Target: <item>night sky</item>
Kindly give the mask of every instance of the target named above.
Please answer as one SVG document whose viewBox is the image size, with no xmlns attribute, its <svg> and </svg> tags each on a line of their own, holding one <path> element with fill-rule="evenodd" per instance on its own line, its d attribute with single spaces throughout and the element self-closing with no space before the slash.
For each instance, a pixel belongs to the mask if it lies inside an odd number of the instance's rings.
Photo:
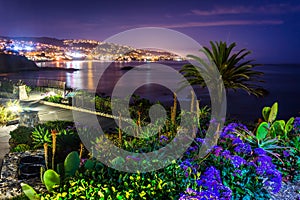
<svg viewBox="0 0 300 200">
<path fill-rule="evenodd" d="M 129 29 L 141 27 L 161 27 L 170 28 L 188 35 L 203 45 L 207 46 L 210 40 L 217 41 L 236 42 L 239 48 L 246 48 L 252 51 L 252 57 L 259 62 L 266 63 L 300 63 L 300 1 L 266 1 L 262 0 L 244 1 L 202 1 L 198 0 L 172 1 L 155 0 L 147 1 L 120 1 L 100 1 L 87 1 L 39 0 L 18 0 L 4 1 L 0 0 L 0 36 L 44 36 L 62 39 L 90 39 L 103 40 L 115 34 Z"/>
</svg>

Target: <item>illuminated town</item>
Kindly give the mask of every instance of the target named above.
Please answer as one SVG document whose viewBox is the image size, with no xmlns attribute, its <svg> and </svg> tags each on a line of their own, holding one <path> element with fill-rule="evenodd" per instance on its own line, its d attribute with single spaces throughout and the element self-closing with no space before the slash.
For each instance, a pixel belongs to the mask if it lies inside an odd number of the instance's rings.
<svg viewBox="0 0 300 200">
<path fill-rule="evenodd" d="M 90 60 L 113 61 L 165 61 L 167 60 L 180 61 L 183 59 L 171 53 L 160 51 L 135 49 L 131 47 L 108 43 L 101 42 L 94 40 L 76 39 L 60 40 L 52 38 L 16 38 L 0 37 L 0 53 L 19 55 L 25 56 L 30 60 L 37 62 L 72 60 L 82 60 L 86 59 Z"/>
</svg>

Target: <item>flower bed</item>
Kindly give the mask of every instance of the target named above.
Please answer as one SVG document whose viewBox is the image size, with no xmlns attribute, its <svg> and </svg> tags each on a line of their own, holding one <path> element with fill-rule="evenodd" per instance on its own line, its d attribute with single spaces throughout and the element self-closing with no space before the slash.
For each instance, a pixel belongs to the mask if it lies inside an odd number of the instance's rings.
<svg viewBox="0 0 300 200">
<path fill-rule="evenodd" d="M 83 154 L 83 146 L 79 145 L 78 136 L 73 124 L 58 122 L 40 126 L 32 132 L 31 143 L 36 147 L 45 147 L 49 154 L 48 159 L 57 158 L 50 152 L 55 152 L 61 156 L 54 161 L 56 164 L 63 163 L 72 167 L 72 176 L 65 176 L 70 170 L 53 165 L 44 174 L 44 181 L 47 186 L 47 191 L 38 192 L 37 196 L 47 199 L 77 199 L 81 198 L 92 199 L 188 199 L 269 199 L 281 198 L 291 182 L 299 182 L 300 156 L 299 152 L 300 142 L 299 132 L 300 124 L 300 118 L 292 118 L 286 122 L 282 120 L 277 120 L 273 110 L 277 109 L 275 104 L 271 109 L 265 108 L 270 112 L 263 112 L 264 120 L 253 131 L 241 123 L 227 123 L 220 133 L 217 145 L 212 147 L 211 151 L 203 158 L 197 158 L 201 146 L 207 142 L 205 135 L 209 120 L 205 119 L 201 121 L 195 138 L 182 157 L 172 161 L 170 165 L 160 170 L 144 173 L 139 172 L 131 173 L 119 171 L 114 168 L 118 166 L 125 166 L 129 163 L 133 164 L 140 161 L 139 157 L 116 158 L 110 161 L 112 168 L 105 165 L 88 154 Z M 168 126 L 162 128 L 159 136 L 155 135 L 150 137 L 137 139 L 124 133 L 108 134 L 102 135 L 91 141 L 91 145 L 99 146 L 102 155 L 111 153 L 105 149 L 105 140 L 109 139 L 117 146 L 125 150 L 133 152 L 151 152 L 163 147 L 171 141 L 176 133 L 174 127 Z M 72 157 L 66 155 L 62 158 L 62 152 L 68 148 L 65 147 L 70 147 Z M 85 135 L 94 135 L 92 128 L 84 127 Z M 56 180 L 50 183 L 46 181 L 49 174 Z M 28 183 L 23 189 L 32 193 Z M 148 159 L 143 160 L 145 165 L 151 165 Z M 20 187 L 12 185 L 15 189 L 20 194 Z M 297 194 L 294 193 L 293 198 L 297 199 Z M 57 132 L 51 131 L 55 127 Z M 5 171 L 10 170 L 6 166 Z M 288 184 L 283 183 L 288 180 Z"/>
</svg>

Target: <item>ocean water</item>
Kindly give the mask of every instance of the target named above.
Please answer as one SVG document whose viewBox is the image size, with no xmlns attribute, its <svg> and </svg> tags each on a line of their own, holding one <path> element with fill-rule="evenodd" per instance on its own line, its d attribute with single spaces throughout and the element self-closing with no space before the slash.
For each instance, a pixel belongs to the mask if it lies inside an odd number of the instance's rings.
<svg viewBox="0 0 300 200">
<path fill-rule="evenodd" d="M 156 84 L 160 80 L 167 84 L 174 84 L 174 77 L 168 68 L 163 68 L 154 63 L 142 63 L 138 62 L 124 63 L 110 63 L 94 61 L 69 61 L 67 62 L 56 62 L 38 63 L 41 67 L 45 66 L 65 68 L 75 68 L 80 70 L 74 72 L 58 71 L 53 70 L 49 71 L 25 72 L 9 74 L 5 76 L 15 79 L 51 79 L 65 81 L 68 87 L 78 89 L 82 89 L 90 91 L 95 91 L 100 94 L 106 95 L 110 95 L 116 86 L 122 91 L 136 87 L 135 93 L 141 96 L 149 99 L 153 101 L 160 101 L 167 104 L 171 103 L 173 98 L 171 92 L 168 87 Z M 261 117 L 261 109 L 265 106 L 270 106 L 275 102 L 279 102 L 279 111 L 278 118 L 285 119 L 292 117 L 300 116 L 300 64 L 276 64 L 266 65 L 257 67 L 256 70 L 264 72 L 263 78 L 265 82 L 260 84 L 269 91 L 269 94 L 261 98 L 257 98 L 242 91 L 235 92 L 229 91 L 227 95 L 227 116 L 250 121 L 254 121 Z M 197 95 L 201 102 L 202 106 L 210 103 L 209 93 L 204 89 L 198 87 L 194 87 Z M 176 70 L 180 69 L 184 62 L 164 62 L 162 64 Z M 125 77 L 130 70 L 121 70 L 125 66 L 142 66 L 134 69 L 134 76 Z M 143 82 L 152 83 L 152 84 L 141 85 Z M 188 94 L 185 95 L 188 99 Z"/>
</svg>

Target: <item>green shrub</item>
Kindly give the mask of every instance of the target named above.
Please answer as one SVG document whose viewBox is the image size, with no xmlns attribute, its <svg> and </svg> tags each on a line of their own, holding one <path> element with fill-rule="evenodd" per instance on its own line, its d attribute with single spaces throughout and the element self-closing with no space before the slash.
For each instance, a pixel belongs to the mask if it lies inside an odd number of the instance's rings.
<svg viewBox="0 0 300 200">
<path fill-rule="evenodd" d="M 11 137 L 9 141 L 11 149 L 15 147 L 19 144 L 25 144 L 29 146 L 32 146 L 32 140 L 31 136 L 34 129 L 30 127 L 18 126 L 16 129 L 10 132 L 10 137 Z"/>
<path fill-rule="evenodd" d="M 48 101 L 54 103 L 61 103 L 61 100 L 64 98 L 60 95 L 50 95 L 52 96 L 48 96 L 43 99 L 46 101 Z"/>
<path fill-rule="evenodd" d="M 79 199 L 84 196 L 87 199 L 158 199 L 178 199 L 179 195 L 179 191 L 183 191 L 186 186 L 185 176 L 177 163 L 174 163 L 164 169 L 159 170 L 155 172 L 141 173 L 136 173 L 132 174 L 118 171 L 108 167 L 97 161 L 92 161 L 94 167 L 87 169 L 83 165 L 75 178 L 66 180 L 60 188 L 56 188 L 56 192 L 52 194 L 48 193 L 44 193 L 42 196 L 46 199 L 56 199 L 60 198 L 67 199 Z"/>
<path fill-rule="evenodd" d="M 10 151 L 15 152 L 24 152 L 31 149 L 31 147 L 29 145 L 25 144 L 19 144 Z"/>
</svg>

